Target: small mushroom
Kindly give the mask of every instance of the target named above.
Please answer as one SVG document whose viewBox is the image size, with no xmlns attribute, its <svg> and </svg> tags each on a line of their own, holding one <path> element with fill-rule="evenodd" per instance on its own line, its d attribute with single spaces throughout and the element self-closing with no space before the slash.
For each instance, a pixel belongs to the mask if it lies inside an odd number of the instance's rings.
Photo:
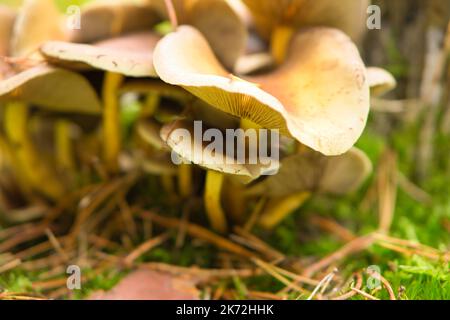
<svg viewBox="0 0 450 320">
<path fill-rule="evenodd" d="M 157 45 L 154 54 L 154 66 L 161 79 L 168 83 L 181 86 L 209 104 L 237 117 L 250 120 L 263 128 L 280 129 L 281 133 L 292 136 L 301 143 L 326 155 L 339 155 L 349 150 L 360 136 L 365 126 L 369 110 L 369 87 L 365 68 L 356 47 L 348 37 L 339 30 L 327 28 L 317 28 L 305 29 L 297 33 L 292 40 L 287 61 L 272 72 L 258 76 L 239 78 L 232 76 L 218 61 L 206 40 L 199 31 L 189 26 L 180 26 L 178 30 L 164 37 Z"/>
<path fill-rule="evenodd" d="M 280 222 L 281 220 L 307 200 L 312 193 L 316 193 L 336 195 L 344 195 L 356 191 L 372 171 L 372 166 L 370 161 L 366 155 L 360 150 L 356 148 L 352 148 L 345 154 L 338 156 L 326 157 L 317 152 L 311 150 L 307 150 L 287 157 L 281 161 L 280 170 L 276 175 L 268 177 L 261 182 L 248 188 L 246 192 L 247 196 L 266 196 L 272 199 L 261 217 L 260 224 L 266 228 L 271 228 Z"/>
<path fill-rule="evenodd" d="M 224 140 L 232 138 L 228 136 L 212 137 L 207 138 L 211 143 L 209 144 L 203 141 L 203 136 L 199 137 L 194 124 L 186 120 L 180 120 L 163 126 L 161 133 L 161 137 L 179 158 L 174 160 L 180 161 L 185 160 L 207 169 L 204 198 L 205 204 L 205 208 L 212 226 L 217 232 L 225 232 L 227 228 L 225 214 L 222 208 L 221 201 L 222 186 L 224 181 L 224 174 L 233 175 L 244 177 L 247 182 L 255 179 L 262 175 L 267 174 L 278 170 L 278 161 L 272 161 L 268 164 L 260 163 L 250 165 L 247 161 L 241 162 L 237 160 L 236 155 L 230 153 L 230 150 L 225 150 Z M 222 138 L 222 142 L 214 140 Z M 203 134 L 208 135 L 207 129 Z M 247 150 L 248 155 L 252 150 Z M 200 130 L 202 135 L 204 130 Z"/>
<path fill-rule="evenodd" d="M 385 70 L 381 68 L 375 67 L 368 67 L 367 72 L 368 80 L 371 92 L 371 96 L 381 96 L 390 91 L 396 87 L 397 83 L 395 79 L 392 74 Z"/>
<path fill-rule="evenodd" d="M 283 26 L 287 26 L 295 30 L 306 27 L 324 26 L 337 28 L 349 35 L 356 41 L 361 37 L 364 32 L 366 24 L 366 11 L 369 4 L 369 0 L 342 0 L 338 1 L 332 0 L 282 0 L 278 1 L 268 0 L 242 0 L 252 14 L 255 25 L 262 36 L 269 40 L 277 28 Z"/>
<path fill-rule="evenodd" d="M 247 40 L 247 33 L 244 22 L 226 0 L 176 0 L 171 2 L 173 2 L 179 23 L 192 25 L 203 34 L 210 44 L 213 51 L 218 58 L 227 68 L 232 69 L 239 57 L 243 54 Z M 161 15 L 167 18 L 167 11 L 165 5 L 165 0 L 149 0 L 149 3 L 159 11 Z"/>
<path fill-rule="evenodd" d="M 88 38 L 96 38 L 112 35 L 118 37 L 91 44 L 77 44 L 66 42 L 48 42 L 41 46 L 41 52 L 46 58 L 53 63 L 80 68 L 91 67 L 99 70 L 106 71 L 102 92 L 103 102 L 103 133 L 104 137 L 103 156 L 108 171 L 115 173 L 118 169 L 118 161 L 122 140 L 119 125 L 119 91 L 125 76 L 136 77 L 155 77 L 152 59 L 152 51 L 158 39 L 157 35 L 151 31 L 135 30 L 139 27 L 149 28 L 145 21 L 136 21 L 133 25 L 133 20 L 144 20 L 152 12 L 152 17 L 157 15 L 157 11 L 151 7 L 143 5 L 120 2 L 107 3 L 103 2 L 100 6 L 95 5 L 90 13 L 88 21 L 89 25 L 87 33 L 95 22 L 93 16 L 104 19 L 110 29 L 99 33 L 94 37 L 90 34 Z M 122 32 L 133 31 L 135 33 L 121 36 Z M 159 19 L 148 19 L 155 24 Z M 143 10 L 141 15 L 138 8 Z M 83 26 L 80 32 L 84 32 Z"/>
<path fill-rule="evenodd" d="M 55 111 L 62 112 L 69 112 L 93 114 L 97 114 L 101 112 L 101 105 L 96 93 L 92 86 L 82 75 L 66 70 L 49 66 L 44 64 L 41 64 L 13 75 L 0 81 L 0 102 L 5 102 L 17 100 Z"/>
</svg>

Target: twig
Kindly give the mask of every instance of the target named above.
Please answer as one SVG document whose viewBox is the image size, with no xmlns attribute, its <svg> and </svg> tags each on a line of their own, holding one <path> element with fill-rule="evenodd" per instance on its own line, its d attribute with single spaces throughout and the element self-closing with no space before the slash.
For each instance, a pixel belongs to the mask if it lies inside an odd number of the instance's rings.
<svg viewBox="0 0 450 320">
<path fill-rule="evenodd" d="M 374 234 L 370 234 L 365 236 L 357 238 L 351 241 L 338 250 L 328 256 L 306 268 L 303 273 L 304 276 L 310 276 L 332 264 L 347 257 L 348 256 L 364 250 L 373 244 L 375 240 Z"/>
<path fill-rule="evenodd" d="M 170 237 L 170 233 L 166 231 L 166 233 L 146 241 L 140 245 L 125 257 L 124 262 L 125 266 L 131 266 L 134 262 L 137 259 L 146 252 L 163 243 Z"/>
<path fill-rule="evenodd" d="M 246 249 L 241 246 L 230 241 L 200 226 L 192 223 L 187 223 L 186 228 L 186 232 L 190 235 L 198 238 L 208 242 L 216 246 L 225 250 L 247 258 L 252 258 L 257 256 L 254 253 Z M 155 223 L 163 226 L 167 228 L 178 229 L 182 223 L 179 219 L 160 216 L 153 212 L 147 211 L 141 213 L 142 218 L 149 219 Z"/>
<path fill-rule="evenodd" d="M 176 12 L 172 0 L 164 0 L 169 18 L 172 26 L 173 30 L 176 30 L 178 27 L 178 22 Z"/>
</svg>

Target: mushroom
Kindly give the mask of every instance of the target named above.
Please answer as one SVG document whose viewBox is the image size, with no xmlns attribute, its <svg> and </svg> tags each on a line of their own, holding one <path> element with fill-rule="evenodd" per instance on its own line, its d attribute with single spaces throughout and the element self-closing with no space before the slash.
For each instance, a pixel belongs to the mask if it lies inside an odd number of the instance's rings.
<svg viewBox="0 0 450 320">
<path fill-rule="evenodd" d="M 50 198 L 55 199 L 62 195 L 66 187 L 50 163 L 32 142 L 32 138 L 29 126 L 29 105 L 60 112 L 95 113 L 100 112 L 100 103 L 94 90 L 86 79 L 77 73 L 57 68 L 51 67 L 44 63 L 40 62 L 31 67 L 25 61 L 25 55 L 34 55 L 38 41 L 55 38 L 60 35 L 56 31 L 59 17 L 52 1 L 40 1 L 28 0 L 23 5 L 14 22 L 13 32 L 10 39 L 4 41 L 6 45 L 5 52 L 16 54 L 11 64 L 7 59 L 6 70 L 2 69 L 0 85 L 0 103 L 5 104 L 5 132 L 14 152 L 14 156 L 22 175 L 31 187 Z M 59 134 L 68 134 L 68 130 L 61 130 L 61 126 L 57 126 Z M 43 14 L 46 18 L 41 21 L 36 19 L 38 14 Z M 3 31 L 3 24 L 8 20 L 1 20 L 0 24 Z M 40 33 L 36 36 L 34 32 Z"/>
<path fill-rule="evenodd" d="M 271 229 L 289 214 L 296 209 L 314 193 L 337 195 L 344 195 L 356 191 L 372 171 L 372 165 L 365 153 L 356 148 L 351 148 L 345 155 L 326 157 L 319 153 L 311 150 L 307 150 L 287 157 L 282 160 L 278 174 L 268 177 L 261 182 L 249 187 L 246 191 L 246 196 L 262 196 L 271 198 L 262 214 L 259 222 L 261 226 Z"/>
<path fill-rule="evenodd" d="M 17 100 L 51 110 L 61 112 L 71 112 L 91 114 L 97 114 L 101 112 L 101 106 L 95 91 L 88 81 L 82 75 L 67 70 L 53 67 L 43 64 L 38 65 L 7 77 L 0 82 L 0 102 L 4 102 Z"/>
<path fill-rule="evenodd" d="M 104 3 L 87 8 L 84 14 L 87 18 L 88 32 L 95 33 L 95 26 L 98 21 L 104 21 L 108 26 L 94 35 L 90 34 L 85 40 L 97 39 L 103 36 L 115 35 L 114 38 L 90 44 L 84 44 L 56 41 L 47 42 L 41 46 L 41 52 L 50 63 L 77 69 L 83 69 L 87 68 L 101 70 L 106 72 L 102 92 L 104 106 L 103 111 L 103 133 L 104 137 L 103 156 L 108 171 L 115 173 L 118 169 L 118 160 L 121 147 L 121 136 L 119 126 L 119 107 L 118 94 L 125 77 L 156 77 L 152 59 L 152 51 L 159 37 L 155 32 L 138 30 L 137 27 L 149 28 L 158 22 L 156 10 L 149 6 L 137 3 L 119 2 L 110 4 Z M 76 39 L 83 39 L 80 35 L 72 36 Z M 132 31 L 134 32 L 123 35 L 120 33 Z"/>
<path fill-rule="evenodd" d="M 179 24 L 188 24 L 193 26 L 200 31 L 210 44 L 214 53 L 223 64 L 225 66 L 230 69 L 234 68 L 236 62 L 244 51 L 247 40 L 247 33 L 244 23 L 234 9 L 224 0 L 174 0 L 173 2 Z M 165 0 L 148 0 L 150 4 L 156 8 L 163 17 L 168 17 L 165 5 Z"/>
<path fill-rule="evenodd" d="M 181 165 L 185 160 L 189 163 L 193 163 L 207 169 L 206 177 L 204 198 L 206 211 L 213 229 L 219 232 L 225 232 L 227 228 L 225 214 L 222 208 L 221 201 L 222 186 L 224 181 L 225 175 L 234 175 L 242 177 L 244 181 L 249 182 L 265 174 L 270 174 L 278 169 L 278 161 L 272 161 L 267 163 L 259 162 L 254 164 L 250 164 L 246 161 L 242 162 L 237 158 L 237 154 L 234 154 L 234 150 L 228 150 L 222 143 L 235 138 L 228 135 L 223 135 L 217 128 L 213 133 L 206 130 L 203 134 L 203 128 L 196 127 L 198 123 L 193 123 L 187 120 L 179 120 L 164 126 L 161 131 L 161 137 L 173 151 L 173 159 Z M 246 151 L 245 157 L 251 153 L 254 146 L 250 145 Z M 204 138 L 212 143 L 205 143 Z M 234 141 L 231 143 L 225 145 L 234 145 Z"/>
<path fill-rule="evenodd" d="M 154 52 L 154 63 L 156 71 L 162 80 L 168 83 L 181 86 L 212 106 L 243 119 L 247 119 L 264 128 L 280 129 L 281 133 L 291 136 L 301 143 L 326 155 L 339 155 L 349 150 L 360 136 L 365 126 L 369 110 L 369 89 L 365 68 L 357 49 L 348 37 L 338 30 L 326 28 L 314 28 L 302 30 L 296 34 L 292 41 L 286 62 L 272 72 L 260 76 L 238 78 L 233 76 L 219 63 L 206 40 L 199 31 L 189 26 L 180 26 L 177 31 L 165 36 L 157 45 Z M 340 78 L 339 82 L 331 81 Z"/>
<path fill-rule="evenodd" d="M 278 1 L 266 0 L 243 0 L 252 14 L 253 20 L 258 31 L 266 40 L 270 40 L 272 51 L 277 62 L 281 63 L 284 59 L 285 52 L 291 38 L 296 30 L 307 27 L 325 26 L 339 29 L 350 36 L 353 40 L 358 42 L 366 29 L 366 11 L 369 4 L 369 0 L 343 0 L 339 1 L 329 0 L 282 0 Z"/>
<path fill-rule="evenodd" d="M 371 96 L 380 96 L 390 91 L 396 87 L 397 83 L 395 79 L 392 74 L 385 70 L 377 67 L 367 67 L 368 80 L 371 92 Z"/>
</svg>

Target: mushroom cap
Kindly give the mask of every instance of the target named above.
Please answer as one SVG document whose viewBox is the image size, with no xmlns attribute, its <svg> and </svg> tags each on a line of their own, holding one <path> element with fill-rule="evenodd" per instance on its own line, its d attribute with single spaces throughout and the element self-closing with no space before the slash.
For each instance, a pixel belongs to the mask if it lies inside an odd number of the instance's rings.
<svg viewBox="0 0 450 320">
<path fill-rule="evenodd" d="M 214 53 L 226 68 L 233 69 L 237 60 L 244 52 L 247 41 L 247 31 L 244 23 L 234 10 L 229 5 L 225 0 L 197 0 L 191 7 L 189 14 L 189 23 L 201 32 L 207 40 L 211 47 Z"/>
<path fill-rule="evenodd" d="M 69 38 L 71 42 L 84 43 L 90 43 L 122 35 L 128 33 L 132 33 L 150 29 L 161 20 L 157 11 L 151 6 L 140 1 L 109 1 L 96 1 L 83 6 L 81 10 L 81 15 L 80 19 L 81 25 L 80 29 L 71 30 Z"/>
<path fill-rule="evenodd" d="M 280 170 L 276 175 L 268 177 L 261 182 L 253 186 L 249 190 L 249 194 L 263 194 L 272 197 L 279 197 L 309 191 L 337 195 L 343 195 L 356 191 L 369 175 L 372 170 L 372 165 L 365 153 L 356 148 L 352 148 L 345 154 L 338 156 L 327 157 L 311 150 L 289 156 L 281 160 Z"/>
<path fill-rule="evenodd" d="M 371 95 L 376 96 L 380 96 L 390 91 L 396 87 L 397 83 L 393 75 L 384 69 L 376 67 L 368 67 L 367 70 L 368 81 L 370 87 Z"/>
<path fill-rule="evenodd" d="M 101 112 L 101 104 L 95 91 L 87 80 L 81 75 L 67 70 L 56 68 L 41 64 L 5 79 L 0 82 L 0 102 L 4 102 L 14 100 L 18 100 L 52 110 L 60 112 L 70 112 L 96 114 Z"/>
<path fill-rule="evenodd" d="M 61 16 L 53 0 L 25 0 L 19 11 L 15 21 L 11 44 L 11 54 L 14 56 L 28 56 L 36 51 L 42 43 L 48 40 L 61 40 L 65 38 L 65 35 L 63 31 Z"/>
<path fill-rule="evenodd" d="M 196 29 L 188 26 L 180 26 L 177 31 L 164 37 L 155 48 L 154 57 L 155 69 L 162 80 L 171 84 L 181 86 L 209 104 L 226 112 L 241 118 L 248 119 L 265 128 L 280 129 L 281 133 L 290 135 L 303 144 L 326 155 L 339 155 L 349 150 L 360 136 L 365 126 L 369 110 L 370 93 L 366 75 L 366 70 L 356 47 L 348 37 L 337 29 L 323 28 L 315 28 L 305 29 L 297 33 L 292 40 L 286 62 L 272 72 L 260 76 L 241 79 L 230 75 L 215 57 L 206 40 Z"/>
<path fill-rule="evenodd" d="M 263 52 L 255 53 L 241 56 L 237 61 L 234 70 L 237 74 L 246 75 L 255 73 L 263 71 L 268 69 L 274 66 L 275 62 L 271 54 Z"/>
<path fill-rule="evenodd" d="M 13 32 L 13 28 L 16 17 L 16 12 L 8 7 L 0 5 L 0 56 L 5 56 L 9 54 L 10 45 L 11 37 Z"/>
<path fill-rule="evenodd" d="M 160 133 L 161 129 L 161 125 L 155 121 L 148 119 L 142 119 L 138 121 L 137 127 L 137 131 L 140 137 L 154 148 L 158 150 L 165 150 L 165 151 L 169 150 L 164 140 L 161 139 Z"/>
<path fill-rule="evenodd" d="M 275 1 L 271 0 L 243 0 L 253 15 L 254 22 L 259 32 L 265 39 L 269 39 L 274 29 L 282 25 L 292 26 L 293 28 L 298 29 L 305 27 L 318 26 L 331 27 L 339 29 L 343 31 L 350 36 L 353 40 L 358 41 L 364 33 L 366 29 L 366 18 L 367 20 L 366 10 L 371 0 L 279 0 Z"/>
<path fill-rule="evenodd" d="M 132 77 L 157 77 L 154 69 L 152 56 L 153 50 L 160 37 L 152 32 L 142 32 L 127 35 L 102 41 L 92 45 L 88 44 L 82 44 L 57 41 L 50 41 L 42 45 L 40 49 L 45 58 L 54 64 L 76 69 L 86 69 L 93 68 L 118 73 Z"/>
<path fill-rule="evenodd" d="M 213 51 L 218 58 L 227 68 L 232 69 L 240 55 L 244 52 L 247 39 L 247 32 L 244 22 L 226 0 L 172 0 L 177 16 L 179 23 L 191 25 L 198 29 L 209 42 Z M 163 17 L 168 18 L 164 0 L 149 0 L 150 5 L 154 6 L 160 13 Z"/>
<path fill-rule="evenodd" d="M 164 125 L 161 131 L 161 137 L 176 154 L 183 159 L 207 169 L 216 171 L 232 175 L 241 176 L 250 179 L 245 182 L 253 180 L 262 175 L 271 174 L 277 171 L 279 165 L 278 161 L 272 161 L 271 165 L 253 164 L 240 164 L 224 150 L 222 155 L 219 158 L 210 154 L 214 152 L 204 152 L 209 144 L 202 141 L 197 141 L 194 137 L 194 126 L 193 122 L 184 120 L 178 120 L 171 123 Z M 187 130 L 190 134 L 191 139 L 185 139 L 177 134 L 177 129 Z M 224 149 L 225 149 L 226 142 L 224 142 Z M 224 139 L 227 137 L 224 133 Z"/>
</svg>

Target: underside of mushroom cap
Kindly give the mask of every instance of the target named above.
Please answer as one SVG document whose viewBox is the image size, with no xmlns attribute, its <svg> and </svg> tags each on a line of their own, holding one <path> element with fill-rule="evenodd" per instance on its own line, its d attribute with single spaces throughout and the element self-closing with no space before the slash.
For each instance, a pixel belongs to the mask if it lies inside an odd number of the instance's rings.
<svg viewBox="0 0 450 320">
<path fill-rule="evenodd" d="M 252 180 L 267 174 L 272 174 L 278 170 L 279 164 L 277 160 L 272 159 L 265 164 L 261 163 L 251 164 L 247 162 L 243 163 L 239 162 L 235 155 L 234 158 L 226 149 L 227 141 L 222 141 L 223 151 L 219 155 L 217 149 L 211 149 L 210 143 L 204 141 L 196 138 L 195 126 L 194 122 L 185 120 L 178 120 L 171 123 L 164 125 L 161 131 L 161 137 L 176 154 L 180 157 L 179 161 L 183 160 L 200 166 L 204 168 L 232 175 L 241 176 L 248 178 Z M 247 156 L 251 152 L 247 148 L 246 152 Z M 224 133 L 224 139 L 229 139 Z M 252 146 L 248 146 L 250 149 Z"/>
<path fill-rule="evenodd" d="M 311 150 L 307 150 L 301 153 L 289 156 L 282 160 L 278 174 L 267 178 L 249 189 L 249 194 L 265 195 L 272 197 L 278 197 L 285 196 L 301 192 L 315 192 L 336 195 L 343 195 L 356 191 L 367 178 L 372 171 L 372 165 L 366 154 L 357 148 L 352 148 L 343 155 L 327 157 L 317 152 Z"/>
<path fill-rule="evenodd" d="M 376 67 L 367 67 L 367 73 L 371 94 L 373 96 L 380 96 L 390 91 L 396 87 L 397 83 L 393 75 L 386 70 Z"/>
<path fill-rule="evenodd" d="M 271 0 L 242 0 L 248 7 L 252 14 L 254 22 L 260 33 L 265 39 L 270 39 L 272 33 L 278 26 L 290 26 L 296 29 L 314 26 L 333 27 L 341 30 L 347 34 L 355 41 L 359 41 L 361 37 L 367 29 L 366 24 L 367 14 L 365 13 L 371 0 L 279 0 L 275 1 Z"/>
<path fill-rule="evenodd" d="M 281 133 L 290 135 L 302 143 L 326 155 L 339 155 L 350 149 L 360 136 L 365 126 L 369 110 L 370 93 L 366 77 L 366 70 L 356 47 L 348 37 L 339 30 L 327 28 L 313 28 L 302 30 L 293 37 L 287 61 L 273 72 L 256 77 L 247 77 L 243 80 L 229 74 L 217 60 L 204 37 L 194 28 L 187 26 L 180 26 L 177 31 L 164 37 L 155 48 L 154 59 L 155 69 L 162 80 L 171 84 L 179 85 L 213 106 L 241 118 L 248 119 L 265 128 L 280 129 Z"/>
<path fill-rule="evenodd" d="M 5 79 L 0 82 L 0 102 L 14 101 L 18 100 L 48 109 L 60 112 L 72 112 L 79 113 L 96 114 L 101 112 L 101 105 L 96 93 L 88 81 L 81 75 L 67 70 L 56 68 L 42 64 L 35 67 L 31 68 Z"/>
<path fill-rule="evenodd" d="M 118 73 L 132 77 L 157 77 L 154 69 L 152 56 L 154 48 L 160 37 L 151 31 L 131 34 L 99 42 L 93 45 L 87 44 L 81 44 L 57 41 L 51 41 L 46 43 L 41 46 L 41 52 L 47 60 L 54 64 L 75 69 L 98 69 Z"/>
</svg>

